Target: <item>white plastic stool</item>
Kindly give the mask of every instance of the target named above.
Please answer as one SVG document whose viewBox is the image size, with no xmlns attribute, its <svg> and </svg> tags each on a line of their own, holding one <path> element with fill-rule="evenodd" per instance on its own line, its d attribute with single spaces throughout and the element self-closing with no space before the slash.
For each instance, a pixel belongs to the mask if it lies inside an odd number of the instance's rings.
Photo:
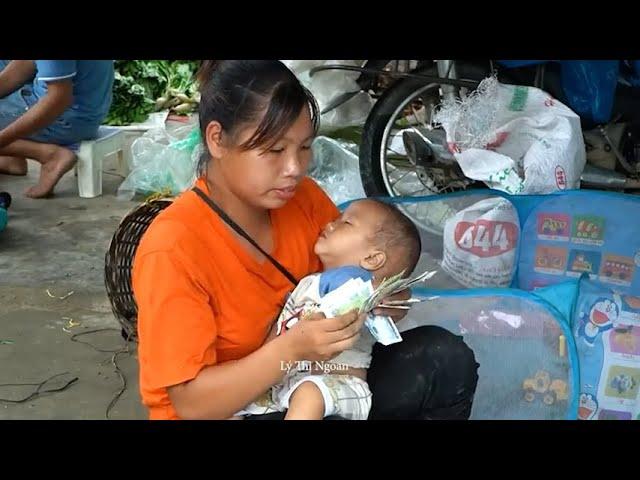
<svg viewBox="0 0 640 480">
<path fill-rule="evenodd" d="M 78 186 L 79 196 L 83 198 L 93 198 L 102 195 L 102 184 L 103 162 L 106 157 L 113 154 L 117 154 L 118 168 L 120 172 L 126 171 L 124 152 L 124 132 L 116 128 L 101 126 L 98 131 L 98 135 L 95 139 L 81 142 L 77 151 L 77 161 L 76 168 L 78 180 Z"/>
</svg>

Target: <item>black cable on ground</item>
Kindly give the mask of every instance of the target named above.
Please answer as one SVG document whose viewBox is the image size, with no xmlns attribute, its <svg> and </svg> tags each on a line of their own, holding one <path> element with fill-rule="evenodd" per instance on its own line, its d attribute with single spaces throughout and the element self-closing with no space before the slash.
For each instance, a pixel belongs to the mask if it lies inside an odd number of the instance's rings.
<svg viewBox="0 0 640 480">
<path fill-rule="evenodd" d="M 127 388 L 127 382 L 126 377 L 120 368 L 117 361 L 118 355 L 126 353 L 130 355 L 129 344 L 129 339 L 125 339 L 127 343 L 122 347 L 118 349 L 102 349 L 87 341 L 77 340 L 78 337 L 85 335 L 92 334 L 104 331 L 115 331 L 120 332 L 120 329 L 114 328 L 103 328 L 76 333 L 70 337 L 71 341 L 88 345 L 98 352 L 105 353 L 112 353 L 111 362 L 115 369 L 119 377 L 122 384 L 121 388 L 114 395 L 114 396 L 107 407 L 104 418 L 109 419 L 110 412 Z"/>
<path fill-rule="evenodd" d="M 42 394 L 60 392 L 65 390 L 78 381 L 78 377 L 75 377 L 68 381 L 61 387 L 41 390 L 44 385 L 54 378 L 69 374 L 69 372 L 66 372 L 54 375 L 39 383 L 14 383 L 0 384 L 0 387 L 13 386 L 37 386 L 34 392 L 24 398 L 17 400 L 2 398 L 0 398 L 0 402 L 12 403 L 17 404 L 26 402 Z"/>
<path fill-rule="evenodd" d="M 129 345 L 130 338 L 125 338 L 126 344 L 122 347 L 118 349 L 103 349 L 98 347 L 87 341 L 77 340 L 81 336 L 106 331 L 116 331 L 120 332 L 120 330 L 115 328 L 102 328 L 78 333 L 71 336 L 71 341 L 88 345 L 98 352 L 105 353 L 112 353 L 111 362 L 115 369 L 120 379 L 122 386 L 116 393 L 108 405 L 105 414 L 106 419 L 109 419 L 110 412 L 127 388 L 127 379 L 123 372 L 119 367 L 117 359 L 120 354 L 130 354 Z M 69 375 L 69 372 L 64 372 L 50 377 L 39 383 L 12 383 L 0 384 L 0 388 L 5 387 L 36 386 L 36 389 L 30 394 L 23 398 L 17 400 L 0 397 L 0 402 L 16 404 L 24 403 L 46 393 L 51 393 L 62 392 L 78 381 L 79 377 L 74 377 L 66 382 L 63 386 L 55 388 L 42 389 L 47 383 L 56 378 L 65 375 Z"/>
</svg>

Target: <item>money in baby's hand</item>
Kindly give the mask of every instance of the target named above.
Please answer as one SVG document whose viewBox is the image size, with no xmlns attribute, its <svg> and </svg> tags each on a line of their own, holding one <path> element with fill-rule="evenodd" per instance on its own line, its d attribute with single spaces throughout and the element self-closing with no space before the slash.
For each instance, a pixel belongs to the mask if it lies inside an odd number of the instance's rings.
<svg viewBox="0 0 640 480">
<path fill-rule="evenodd" d="M 422 274 L 413 278 L 403 278 L 402 276 L 404 272 L 383 281 L 375 290 L 362 307 L 360 311 L 366 313 L 367 313 L 378 307 L 379 305 L 384 299 L 409 288 L 417 283 L 426 281 L 433 277 L 438 271 L 427 271 Z"/>
<path fill-rule="evenodd" d="M 366 301 L 370 298 L 373 293 L 373 288 L 370 281 L 365 282 L 358 278 L 350 280 L 338 288 L 329 293 L 322 298 L 320 305 L 320 309 L 328 319 L 348 312 L 354 310 L 360 310 Z M 384 345 L 389 345 L 395 343 L 401 342 L 402 338 L 390 317 L 378 316 L 368 314 L 365 321 L 365 325 L 373 337 L 379 342 Z"/>
<path fill-rule="evenodd" d="M 362 306 L 373 293 L 373 288 L 370 281 L 364 282 L 361 278 L 356 278 L 348 281 L 336 289 L 325 295 L 321 300 L 319 310 L 328 318 L 332 318 L 336 316 L 341 315 L 353 310 L 360 311 Z"/>
<path fill-rule="evenodd" d="M 426 281 L 435 275 L 436 271 L 428 271 L 414 278 L 402 278 L 402 273 L 385 280 L 374 290 L 371 281 L 364 282 L 361 278 L 350 279 L 338 288 L 325 295 L 321 300 L 319 310 L 329 319 L 356 309 L 359 313 L 368 314 L 365 324 L 375 339 L 383 345 L 388 345 L 402 341 L 401 337 L 393 320 L 389 316 L 372 315 L 372 310 L 379 307 L 382 300 L 406 289 L 417 283 Z M 410 299 L 402 302 L 397 300 L 397 304 L 406 306 L 414 302 Z"/>
<path fill-rule="evenodd" d="M 372 335 L 378 342 L 385 346 L 401 342 L 402 338 L 395 324 L 391 318 L 386 316 L 368 314 L 365 324 Z"/>
</svg>

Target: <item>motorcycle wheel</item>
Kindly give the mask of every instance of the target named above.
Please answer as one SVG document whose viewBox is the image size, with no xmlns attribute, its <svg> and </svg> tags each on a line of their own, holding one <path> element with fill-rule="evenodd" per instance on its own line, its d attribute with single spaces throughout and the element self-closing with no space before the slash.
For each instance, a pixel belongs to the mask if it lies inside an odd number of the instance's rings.
<svg viewBox="0 0 640 480">
<path fill-rule="evenodd" d="M 421 179 L 404 152 L 398 150 L 393 144 L 394 134 L 403 128 L 402 122 L 410 121 L 404 113 L 411 108 L 413 112 L 413 121 L 425 127 L 430 126 L 433 109 L 441 102 L 440 83 L 428 83 L 421 79 L 409 77 L 394 83 L 378 100 L 371 111 L 365 124 L 359 154 L 360 175 L 365 193 L 369 196 L 424 196 L 451 191 L 461 190 L 461 186 L 449 188 L 436 182 L 434 186 L 429 186 L 429 179 L 425 178 Z M 490 75 L 488 61 L 486 68 L 478 65 L 462 63 L 456 65 L 459 78 L 480 81 Z M 436 66 L 430 66 L 414 72 L 434 76 L 438 75 Z M 499 74 L 499 81 L 506 83 L 512 83 L 507 75 Z M 419 109 L 415 109 L 416 105 L 421 105 Z"/>
<path fill-rule="evenodd" d="M 441 103 L 441 85 L 437 83 L 429 83 L 422 79 L 409 77 L 395 82 L 377 101 L 369 115 L 365 124 L 359 154 L 360 175 L 364 191 L 370 197 L 413 197 L 428 196 L 471 188 L 486 188 L 485 184 L 467 179 L 456 178 L 449 182 L 446 170 L 443 175 L 435 169 L 427 170 L 413 165 L 404 151 L 400 131 L 410 125 L 431 128 L 431 117 L 435 107 Z M 458 211 L 447 203 L 420 203 L 416 202 L 397 205 L 422 229 L 437 235 L 442 234 L 446 220 Z M 459 62 L 456 65 L 458 78 L 479 81 L 491 75 L 489 62 L 484 66 Z M 415 71 L 426 75 L 438 76 L 436 66 L 432 65 Z M 498 77 L 501 82 L 512 83 L 509 78 L 499 73 Z M 468 93 L 461 89 L 461 95 Z"/>
</svg>

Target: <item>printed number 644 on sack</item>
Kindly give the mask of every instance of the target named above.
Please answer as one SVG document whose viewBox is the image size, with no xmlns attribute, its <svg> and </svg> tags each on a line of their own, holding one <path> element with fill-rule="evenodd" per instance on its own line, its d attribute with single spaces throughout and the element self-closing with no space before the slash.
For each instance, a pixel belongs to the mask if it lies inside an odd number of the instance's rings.
<svg viewBox="0 0 640 480">
<path fill-rule="evenodd" d="M 454 234 L 456 245 L 461 249 L 480 257 L 490 257 L 503 254 L 515 248 L 517 240 L 518 230 L 515 224 L 508 222 L 500 222 L 483 220 L 479 220 L 474 223 L 465 221 L 457 223 Z"/>
</svg>

